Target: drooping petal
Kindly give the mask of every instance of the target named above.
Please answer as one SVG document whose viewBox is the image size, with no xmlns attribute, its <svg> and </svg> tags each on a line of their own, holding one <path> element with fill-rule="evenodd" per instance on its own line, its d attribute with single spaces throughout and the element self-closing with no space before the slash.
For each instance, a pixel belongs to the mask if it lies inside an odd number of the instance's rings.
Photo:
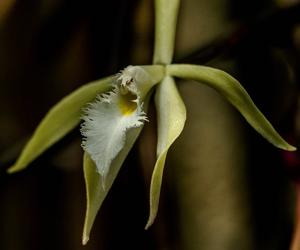
<svg viewBox="0 0 300 250">
<path fill-rule="evenodd" d="M 296 150 L 296 148 L 285 141 L 277 132 L 256 106 L 246 91 L 238 81 L 224 71 L 209 67 L 192 65 L 177 64 L 167 66 L 167 73 L 175 77 L 186 79 L 196 80 L 213 88 L 226 98 L 244 117 L 253 128 L 272 144 L 277 147 L 285 150 L 292 151 Z"/>
<path fill-rule="evenodd" d="M 82 109 L 86 104 L 94 99 L 97 94 L 107 91 L 111 88 L 112 77 L 108 77 L 94 82 L 92 82 L 81 87 L 69 95 L 65 97 L 53 107 L 49 111 L 39 125 L 31 138 L 26 145 L 16 163 L 8 169 L 9 174 L 23 169 L 41 154 L 64 136 L 75 127 L 79 124 L 82 111 Z"/>
<path fill-rule="evenodd" d="M 166 77 L 160 84 L 157 88 L 155 96 L 155 103 L 157 112 L 158 130 L 157 155 L 157 159 L 152 176 L 151 182 L 150 193 L 150 213 L 148 221 L 146 227 L 146 229 L 150 227 L 154 221 L 158 210 L 160 192 L 165 161 L 168 150 L 172 144 L 180 134 L 182 131 L 185 123 L 186 117 L 186 111 L 185 106 L 179 94 L 173 78 L 171 77 Z"/>
<path fill-rule="evenodd" d="M 84 122 L 81 129 L 84 139 L 82 145 L 85 150 L 84 163 L 84 168 L 87 196 L 87 207 L 82 242 L 86 244 L 97 213 L 113 182 L 117 175 L 124 160 L 141 130 L 143 123 L 147 119 L 143 110 L 142 99 L 148 105 L 150 94 L 148 93 L 153 85 L 161 81 L 165 73 L 165 66 L 154 65 L 152 66 L 130 66 L 126 68 L 116 77 L 113 91 L 98 96 L 97 99 L 86 108 L 83 117 Z"/>
<path fill-rule="evenodd" d="M 98 173 L 98 169 L 94 162 L 86 152 L 84 156 L 84 172 L 86 188 L 87 196 L 87 205 L 82 240 L 83 246 L 88 242 L 91 229 L 98 211 L 100 208 L 116 177 L 125 158 L 132 147 L 138 136 L 141 131 L 142 127 L 135 127 L 127 131 L 125 141 L 123 147 L 117 155 L 112 161 L 108 170 L 105 180 L 105 184 L 103 182 L 103 177 Z M 149 98 L 145 99 L 145 104 L 148 104 Z M 106 188 L 103 188 L 104 184 Z"/>
<path fill-rule="evenodd" d="M 142 109 L 142 105 L 136 95 L 129 92 L 123 95 L 117 87 L 114 90 L 107 94 L 98 97 L 96 101 L 88 105 L 84 112 L 85 113 L 82 118 L 84 121 L 81 128 L 81 132 L 84 137 L 82 145 L 85 151 L 89 153 L 90 156 L 95 163 L 96 164 L 98 173 L 105 179 L 112 161 L 124 146 L 127 133 L 129 129 L 142 126 L 146 118 L 145 114 Z"/>
<path fill-rule="evenodd" d="M 154 84 L 161 80 L 164 74 L 164 66 L 128 66 L 117 75 L 113 84 L 114 88 L 111 92 L 100 95 L 97 99 L 86 108 L 82 118 L 84 122 L 82 125 L 81 132 L 84 138 L 82 145 L 84 149 L 90 156 L 97 166 L 98 172 L 104 179 L 108 173 L 111 162 L 118 154 L 123 147 L 126 139 L 126 134 L 129 129 L 142 126 L 144 121 L 147 120 L 142 108 L 143 105 L 141 100 L 144 99 Z M 105 179 L 101 182 L 105 185 Z"/>
</svg>

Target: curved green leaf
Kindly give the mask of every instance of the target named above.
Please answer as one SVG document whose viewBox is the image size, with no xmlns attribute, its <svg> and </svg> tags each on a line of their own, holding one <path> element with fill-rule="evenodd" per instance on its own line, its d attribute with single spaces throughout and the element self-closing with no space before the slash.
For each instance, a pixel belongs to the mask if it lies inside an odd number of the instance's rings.
<svg viewBox="0 0 300 250">
<path fill-rule="evenodd" d="M 155 40 L 153 62 L 155 64 L 167 64 L 171 63 L 173 55 L 176 29 L 178 11 L 180 2 L 180 0 L 155 0 Z"/>
<path fill-rule="evenodd" d="M 159 85 L 157 88 L 155 98 L 155 103 L 157 111 L 158 129 L 157 156 L 157 161 L 155 165 L 151 180 L 150 195 L 150 213 L 148 221 L 145 227 L 147 229 L 152 225 L 157 214 L 163 173 L 165 162 L 166 157 L 168 150 L 177 137 L 178 137 L 183 129 L 185 123 L 186 117 L 186 111 L 185 106 L 179 94 L 173 78 L 167 76 Z"/>
<path fill-rule="evenodd" d="M 246 91 L 237 80 L 224 71 L 216 69 L 210 67 L 202 66 L 179 64 L 177 64 L 167 66 L 167 74 L 177 77 L 187 79 L 196 80 L 213 88 L 226 98 L 231 104 L 239 110 L 239 111 L 253 128 L 272 144 L 277 147 L 285 150 L 292 151 L 296 150 L 296 148 L 286 142 L 276 131 L 270 123 L 258 109 Z"/>
<path fill-rule="evenodd" d="M 36 129 L 33 135 L 26 145 L 16 163 L 7 170 L 11 173 L 24 169 L 30 163 L 51 146 L 63 137 L 71 130 L 78 125 L 82 113 L 82 109 L 87 103 L 92 101 L 96 96 L 98 94 L 107 91 L 111 88 L 112 77 L 109 77 L 92 82 L 81 87 L 65 97 L 53 107 L 49 111 Z"/>
</svg>

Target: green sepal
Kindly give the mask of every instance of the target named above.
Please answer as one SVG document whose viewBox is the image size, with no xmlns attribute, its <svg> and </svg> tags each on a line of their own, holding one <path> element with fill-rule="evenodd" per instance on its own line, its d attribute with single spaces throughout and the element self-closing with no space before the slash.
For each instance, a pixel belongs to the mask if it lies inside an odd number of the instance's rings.
<svg viewBox="0 0 300 250">
<path fill-rule="evenodd" d="M 152 176 L 150 190 L 150 212 L 148 221 L 145 227 L 147 229 L 152 225 L 157 214 L 163 173 L 165 162 L 166 157 L 168 150 L 172 144 L 182 131 L 185 123 L 186 117 L 186 109 L 184 104 L 179 94 L 173 78 L 168 76 L 158 85 L 155 96 L 155 102 L 157 113 L 158 131 L 157 154 L 157 159 Z"/>
<path fill-rule="evenodd" d="M 244 117 L 253 128 L 272 144 L 277 147 L 285 150 L 292 151 L 296 150 L 296 148 L 285 141 L 276 131 L 271 124 L 260 111 L 256 106 L 246 91 L 238 81 L 227 73 L 221 70 L 209 67 L 192 65 L 176 64 L 167 66 L 167 74 L 176 77 L 187 79 L 195 80 L 207 85 L 215 89 L 231 103 Z"/>
<path fill-rule="evenodd" d="M 177 19 L 180 0 L 155 0 L 155 36 L 154 49 L 153 64 L 167 64 L 171 63 L 174 51 L 175 38 L 176 30 Z"/>
<path fill-rule="evenodd" d="M 36 129 L 33 135 L 25 146 L 19 157 L 14 165 L 7 170 L 10 174 L 21 170 L 25 168 L 34 160 L 46 150 L 58 141 L 79 124 L 82 112 L 82 108 L 88 103 L 90 102 L 100 93 L 108 91 L 111 87 L 112 77 L 107 77 L 84 85 L 64 98 L 54 106 L 53 106 L 40 123 Z"/>
</svg>

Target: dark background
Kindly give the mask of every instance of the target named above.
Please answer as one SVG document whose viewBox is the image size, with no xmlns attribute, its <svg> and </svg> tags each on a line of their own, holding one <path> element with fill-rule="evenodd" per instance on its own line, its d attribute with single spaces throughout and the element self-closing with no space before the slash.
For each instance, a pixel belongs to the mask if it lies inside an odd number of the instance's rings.
<svg viewBox="0 0 300 250">
<path fill-rule="evenodd" d="M 117 72 L 128 64 L 150 64 L 153 45 L 153 3 L 149 0 L 72 1 L 68 0 L 1 0 L 0 5 L 0 220 L 0 250 L 46 249 L 139 249 L 218 250 L 235 249 L 288 250 L 293 231 L 294 183 L 298 178 L 299 164 L 298 153 L 285 153 L 271 146 L 260 136 L 225 102 L 219 100 L 211 90 L 191 89 L 191 83 L 179 82 L 188 111 L 188 120 L 184 133 L 169 155 L 158 217 L 154 225 L 147 231 L 143 230 L 148 214 L 148 195 L 150 175 L 155 161 L 155 108 L 150 109 L 150 123 L 146 125 L 144 133 L 131 151 L 98 215 L 87 246 L 81 246 L 81 235 L 86 204 L 84 182 L 81 161 L 80 135 L 78 128 L 36 160 L 25 171 L 9 176 L 5 171 L 15 160 L 24 144 L 48 109 L 68 93 L 85 83 Z M 180 12 L 175 62 L 204 64 L 224 69 L 239 79 L 262 111 L 286 139 L 297 146 L 300 131 L 298 99 L 300 35 L 300 5 L 289 1 L 260 1 L 216 0 L 212 1 L 182 0 L 182 8 Z M 211 152 L 200 159 L 196 158 L 203 148 L 197 146 L 190 149 L 186 145 L 197 139 L 197 133 Z M 189 135 L 199 115 L 201 124 L 216 128 L 201 134 L 201 126 Z M 214 136 L 220 127 L 229 135 L 229 139 Z M 236 145 L 228 157 L 221 153 L 234 144 Z M 225 113 L 212 109 L 214 103 L 226 109 Z M 226 201 L 233 200 L 234 209 L 224 203 L 224 196 Z M 189 174 L 202 177 L 198 180 L 186 178 Z M 204 93 L 201 99 L 194 95 L 194 91 Z M 195 168 L 183 168 L 191 162 Z M 228 166 L 237 166 L 236 170 L 223 167 Z M 197 169 L 198 163 L 207 167 Z M 205 203 L 208 195 L 213 201 Z M 212 164 L 211 159 L 221 159 Z M 206 115 L 210 120 L 200 118 Z M 194 113 L 202 109 L 202 114 Z M 209 192 L 217 186 L 217 191 Z"/>
</svg>

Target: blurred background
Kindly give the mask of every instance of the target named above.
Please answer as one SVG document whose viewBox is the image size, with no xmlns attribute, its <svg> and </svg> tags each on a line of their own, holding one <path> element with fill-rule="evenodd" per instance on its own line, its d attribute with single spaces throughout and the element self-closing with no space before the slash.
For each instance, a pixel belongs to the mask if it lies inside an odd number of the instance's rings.
<svg viewBox="0 0 300 250">
<path fill-rule="evenodd" d="M 150 108 L 149 119 L 141 136 L 127 158 L 97 217 L 88 245 L 81 247 L 81 237 L 86 203 L 79 129 L 74 131 L 31 164 L 25 171 L 12 175 L 6 174 L 6 170 L 13 162 L 39 122 L 51 106 L 73 90 L 87 82 L 115 73 L 130 64 L 150 64 L 153 47 L 153 0 L 141 0 L 79 1 L 75 0 L 0 0 L 0 250 L 50 249 L 75 250 L 79 249 L 94 250 L 136 249 L 161 250 L 287 250 L 291 241 L 294 225 L 295 183 L 298 184 L 300 161 L 298 153 L 288 153 L 278 150 L 268 143 L 249 126 L 236 110 L 212 89 L 195 82 L 178 81 L 179 90 L 187 107 L 187 121 L 184 131 L 169 152 L 166 165 L 158 216 L 154 225 L 147 231 L 143 230 L 148 216 L 149 183 L 155 160 L 156 134 L 155 107 Z M 179 16 L 176 44 L 175 62 L 203 64 L 222 69 L 239 79 L 257 105 L 275 127 L 289 142 L 299 146 L 300 130 L 300 118 L 299 101 L 300 3 L 296 0 L 209 0 L 182 0 Z"/>
</svg>

